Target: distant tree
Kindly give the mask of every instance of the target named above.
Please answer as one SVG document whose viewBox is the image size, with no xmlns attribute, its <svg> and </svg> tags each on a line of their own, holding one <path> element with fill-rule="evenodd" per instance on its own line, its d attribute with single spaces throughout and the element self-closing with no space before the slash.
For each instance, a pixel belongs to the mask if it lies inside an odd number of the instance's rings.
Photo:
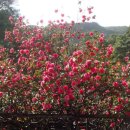
<svg viewBox="0 0 130 130">
<path fill-rule="evenodd" d="M 10 25 L 8 18 L 9 20 L 9 16 L 18 17 L 18 10 L 17 10 L 12 6 L 14 5 L 16 1 L 14 0 L 0 0 L 0 44 L 2 44 L 2 42 L 4 39 L 4 34 L 6 33 L 4 33 L 6 29 L 11 29 L 12 27 L 11 23 Z"/>
<path fill-rule="evenodd" d="M 117 36 L 115 42 L 115 52 L 116 58 L 120 60 L 120 61 L 124 61 L 124 57 L 127 56 L 130 58 L 130 26 L 127 31 L 124 35 Z"/>
<path fill-rule="evenodd" d="M 5 10 L 10 9 L 10 5 L 12 5 L 14 1 L 15 0 L 1 0 L 0 3 L 0 10 L 4 10 L 3 9 Z"/>
</svg>

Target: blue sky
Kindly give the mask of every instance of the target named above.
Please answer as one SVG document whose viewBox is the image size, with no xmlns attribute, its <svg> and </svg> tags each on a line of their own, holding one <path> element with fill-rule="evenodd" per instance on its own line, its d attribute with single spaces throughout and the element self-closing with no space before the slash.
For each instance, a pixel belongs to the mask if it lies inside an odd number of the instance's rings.
<svg viewBox="0 0 130 130">
<path fill-rule="evenodd" d="M 63 13 L 65 13 L 65 20 L 68 21 L 72 19 L 74 19 L 76 22 L 80 17 L 78 13 L 78 0 L 18 0 L 19 7 L 21 15 L 25 16 L 28 19 L 30 23 L 35 24 L 42 19 L 43 19 L 44 23 L 47 23 L 48 20 L 56 20 L 60 18 L 60 14 Z M 123 25 L 129 26 L 130 24 L 130 14 L 129 16 L 130 8 L 130 0 L 81 0 L 82 2 L 81 6 L 84 10 L 88 8 L 86 7 L 93 6 L 94 6 L 94 14 L 96 14 L 96 20 L 93 20 L 103 26 L 125 26 Z M 57 9 L 59 10 L 59 14 L 55 14 L 53 10 Z"/>
</svg>

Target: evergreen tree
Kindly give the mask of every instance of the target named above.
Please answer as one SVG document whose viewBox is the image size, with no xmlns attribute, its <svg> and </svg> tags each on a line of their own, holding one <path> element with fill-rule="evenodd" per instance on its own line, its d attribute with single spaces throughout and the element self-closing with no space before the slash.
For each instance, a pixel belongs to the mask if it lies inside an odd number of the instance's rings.
<svg viewBox="0 0 130 130">
<path fill-rule="evenodd" d="M 0 0 L 0 44 L 2 44 L 4 39 L 5 31 L 7 29 L 11 29 L 12 27 L 8 19 L 9 19 L 9 16 L 18 17 L 18 10 L 17 10 L 12 6 L 14 5 L 16 1 L 14 0 Z"/>
<path fill-rule="evenodd" d="M 124 35 L 117 36 L 115 42 L 115 52 L 116 58 L 123 62 L 124 61 L 124 57 L 127 56 L 130 58 L 130 26 L 127 31 Z"/>
</svg>

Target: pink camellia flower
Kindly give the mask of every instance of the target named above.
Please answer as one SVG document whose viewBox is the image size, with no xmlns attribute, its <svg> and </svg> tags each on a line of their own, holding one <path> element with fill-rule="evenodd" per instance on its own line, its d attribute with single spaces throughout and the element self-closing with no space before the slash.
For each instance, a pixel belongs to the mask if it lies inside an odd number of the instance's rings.
<svg viewBox="0 0 130 130">
<path fill-rule="evenodd" d="M 98 72 L 98 71 L 97 67 L 93 67 L 92 69 L 91 67 L 91 71 L 93 74 Z"/>
<path fill-rule="evenodd" d="M 44 51 L 43 50 L 39 50 L 38 54 L 40 55 L 44 55 Z"/>
<path fill-rule="evenodd" d="M 40 21 L 41 25 L 43 22 L 42 18 Z"/>
<path fill-rule="evenodd" d="M 87 21 L 91 20 L 90 19 L 90 17 L 87 17 Z"/>
<path fill-rule="evenodd" d="M 128 87 L 128 84 L 126 80 L 122 80 L 122 85 L 126 87 Z"/>
<path fill-rule="evenodd" d="M 58 90 L 58 94 L 63 94 L 63 92 L 64 92 L 62 88 L 59 87 Z"/>
<path fill-rule="evenodd" d="M 73 80 L 71 83 L 71 86 L 74 87 L 77 85 L 77 82 Z"/>
<path fill-rule="evenodd" d="M 105 69 L 103 68 L 99 68 L 99 73 L 103 74 L 105 71 Z"/>
<path fill-rule="evenodd" d="M 54 9 L 56 10 L 53 12 L 58 13 L 58 9 Z"/>
<path fill-rule="evenodd" d="M 95 80 L 101 80 L 101 76 L 99 75 L 98 74 L 95 78 Z"/>
<path fill-rule="evenodd" d="M 45 103 L 43 102 L 42 104 L 43 110 L 47 110 L 52 108 L 52 105 L 49 103 Z"/>
<path fill-rule="evenodd" d="M 126 90 L 127 94 L 130 94 L 130 89 L 128 89 Z"/>
<path fill-rule="evenodd" d="M 86 16 L 84 15 L 82 15 L 82 19 L 86 19 Z"/>
<path fill-rule="evenodd" d="M 86 69 L 91 66 L 91 60 L 86 60 L 84 68 L 85 67 Z"/>
<path fill-rule="evenodd" d="M 76 73 L 78 72 L 78 67 L 73 67 L 72 70 L 75 74 Z"/>
<path fill-rule="evenodd" d="M 95 19 L 96 17 L 96 15 L 93 15 L 92 18 Z"/>
<path fill-rule="evenodd" d="M 118 102 L 121 102 L 122 100 L 123 99 L 119 97 L 117 98 Z"/>
<path fill-rule="evenodd" d="M 94 60 L 94 64 L 97 65 L 99 64 L 99 61 L 98 60 Z"/>
<path fill-rule="evenodd" d="M 117 105 L 116 107 L 115 105 L 115 109 L 114 107 L 115 111 L 117 111 L 118 112 L 122 110 L 123 108 L 123 106 L 121 105 Z"/>
<path fill-rule="evenodd" d="M 83 76 L 83 78 L 85 81 L 90 79 L 90 75 L 91 77 L 90 73 L 85 73 Z"/>
<path fill-rule="evenodd" d="M 107 48 L 107 55 L 110 56 L 113 52 L 114 49 L 113 49 L 112 45 L 109 45 Z"/>
<path fill-rule="evenodd" d="M 104 37 L 104 33 L 102 33 L 101 32 L 100 37 Z"/>
<path fill-rule="evenodd" d="M 79 10 L 80 14 L 82 11 L 82 9 L 80 7 Z"/>
<path fill-rule="evenodd" d="M 61 14 L 61 17 L 64 17 L 64 14 Z"/>
<path fill-rule="evenodd" d="M 90 40 L 88 40 L 84 43 L 87 45 L 91 44 L 90 43 Z"/>
<path fill-rule="evenodd" d="M 35 103 L 37 100 L 36 96 L 35 98 L 34 96 L 32 99 L 33 100 L 31 101 Z"/>
<path fill-rule="evenodd" d="M 81 33 L 81 37 L 84 38 L 85 37 L 85 33 Z"/>
<path fill-rule="evenodd" d="M 10 23 L 12 24 L 14 20 L 13 16 L 10 16 L 9 19 Z"/>
<path fill-rule="evenodd" d="M 44 80 L 42 81 L 41 81 L 40 85 L 43 86 L 44 86 L 45 82 Z"/>
<path fill-rule="evenodd" d="M 110 114 L 107 110 L 105 114 L 107 115 L 105 116 L 107 116 L 111 115 Z"/>
<path fill-rule="evenodd" d="M 54 69 L 51 67 L 49 68 L 48 69 L 48 73 L 54 73 Z"/>
<path fill-rule="evenodd" d="M 95 33 L 91 32 L 88 34 L 92 37 L 94 34 Z"/>
<path fill-rule="evenodd" d="M 89 14 L 94 13 L 92 11 L 93 7 L 88 7 L 87 9 Z"/>
<path fill-rule="evenodd" d="M 79 51 L 75 51 L 73 52 L 73 56 L 78 56 L 83 55 L 83 51 L 81 50 L 77 50 Z"/>
<path fill-rule="evenodd" d="M 43 80 L 46 82 L 50 81 L 49 77 L 47 76 L 43 76 Z"/>
<path fill-rule="evenodd" d="M 69 71 L 69 65 L 67 64 L 64 68 L 65 71 Z"/>
<path fill-rule="evenodd" d="M 23 50 L 23 52 L 27 55 L 29 55 L 30 51 L 27 49 Z"/>
<path fill-rule="evenodd" d="M 127 63 L 129 61 L 129 57 L 127 56 L 124 58 Z"/>
<path fill-rule="evenodd" d="M 52 58 L 56 58 L 54 59 L 58 58 L 59 55 L 56 53 L 55 52 L 52 56 L 54 57 Z"/>
<path fill-rule="evenodd" d="M 100 37 L 99 40 L 100 43 L 103 43 L 104 41 L 104 37 Z"/>
<path fill-rule="evenodd" d="M 14 53 L 14 48 L 11 48 L 10 51 L 10 53 Z"/>
<path fill-rule="evenodd" d="M 0 98 L 3 97 L 3 92 L 0 92 Z"/>
<path fill-rule="evenodd" d="M 68 102 L 70 100 L 69 95 L 66 95 L 64 98 L 65 102 Z"/>
<path fill-rule="evenodd" d="M 72 71 L 70 71 L 69 74 L 70 77 L 73 77 L 74 76 L 74 72 Z"/>
<path fill-rule="evenodd" d="M 24 54 L 24 50 L 21 49 L 19 52 L 21 55 Z"/>
<path fill-rule="evenodd" d="M 66 43 L 70 42 L 69 41 L 69 38 L 65 38 L 64 41 Z"/>
</svg>

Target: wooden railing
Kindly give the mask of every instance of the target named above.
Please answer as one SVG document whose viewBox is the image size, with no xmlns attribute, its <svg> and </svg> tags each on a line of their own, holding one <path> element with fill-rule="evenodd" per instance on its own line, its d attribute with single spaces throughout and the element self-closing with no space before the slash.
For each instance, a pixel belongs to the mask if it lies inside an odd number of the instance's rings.
<svg viewBox="0 0 130 130">
<path fill-rule="evenodd" d="M 130 118 L 125 116 L 119 117 L 117 115 L 109 116 L 110 117 L 103 115 L 83 115 L 59 114 L 55 114 L 51 113 L 47 114 L 29 114 L 11 113 L 0 113 L 0 130 L 130 130 Z M 114 127 L 115 128 L 111 128 L 109 124 L 113 122 L 115 122 L 116 123 Z"/>
</svg>

